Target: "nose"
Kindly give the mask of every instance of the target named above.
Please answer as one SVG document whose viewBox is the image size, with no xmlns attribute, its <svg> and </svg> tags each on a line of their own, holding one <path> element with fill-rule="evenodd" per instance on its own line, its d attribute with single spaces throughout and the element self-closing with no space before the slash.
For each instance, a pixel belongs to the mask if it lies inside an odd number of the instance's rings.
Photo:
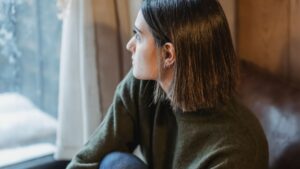
<svg viewBox="0 0 300 169">
<path fill-rule="evenodd" d="M 128 42 L 126 46 L 126 49 L 131 52 L 134 53 L 135 52 L 135 48 L 134 39 L 133 36 Z"/>
</svg>

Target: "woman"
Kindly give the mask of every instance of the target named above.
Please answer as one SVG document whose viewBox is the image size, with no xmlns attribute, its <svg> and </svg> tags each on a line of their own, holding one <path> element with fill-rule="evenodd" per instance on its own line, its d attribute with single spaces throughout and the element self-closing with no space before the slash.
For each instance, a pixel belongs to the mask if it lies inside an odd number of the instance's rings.
<svg viewBox="0 0 300 169">
<path fill-rule="evenodd" d="M 205 169 L 209 168 L 220 169 L 268 169 L 268 147 L 265 136 L 257 119 L 234 98 L 237 78 L 238 59 L 235 54 L 233 47 L 229 29 L 223 10 L 217 0 L 144 0 L 135 22 L 134 35 L 127 44 L 127 48 L 132 54 L 132 69 L 121 83 L 117 87 L 114 99 L 104 120 L 85 146 L 72 160 L 68 168 L 131 168 L 144 168 L 165 169 L 169 168 L 180 169 Z M 145 164 L 130 154 L 139 143 L 147 164 Z"/>
</svg>

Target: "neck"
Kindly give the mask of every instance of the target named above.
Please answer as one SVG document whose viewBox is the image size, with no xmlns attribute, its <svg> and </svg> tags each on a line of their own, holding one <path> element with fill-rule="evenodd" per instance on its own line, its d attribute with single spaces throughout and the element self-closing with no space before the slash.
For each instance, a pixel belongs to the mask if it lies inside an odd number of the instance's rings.
<svg viewBox="0 0 300 169">
<path fill-rule="evenodd" d="M 173 78 L 173 73 L 172 69 L 167 69 L 169 70 L 165 70 L 162 74 L 161 76 L 162 76 L 160 80 L 158 81 L 161 87 L 167 95 L 168 95 L 170 88 Z"/>
</svg>

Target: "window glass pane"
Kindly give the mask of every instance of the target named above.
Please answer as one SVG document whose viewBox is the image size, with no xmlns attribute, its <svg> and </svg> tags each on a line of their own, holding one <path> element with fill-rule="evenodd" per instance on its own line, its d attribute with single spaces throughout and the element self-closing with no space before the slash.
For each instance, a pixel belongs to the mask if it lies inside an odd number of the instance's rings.
<svg viewBox="0 0 300 169">
<path fill-rule="evenodd" d="M 57 18 L 58 12 L 55 0 L 0 0 L 0 133 L 1 137 L 0 142 L 0 159 L 3 159 L 4 152 L 7 153 L 25 146 L 32 146 L 36 144 L 47 143 L 51 143 L 54 145 L 56 132 L 57 118 L 59 66 L 59 60 L 62 22 Z M 0 168 L 2 160 L 0 160 Z"/>
</svg>

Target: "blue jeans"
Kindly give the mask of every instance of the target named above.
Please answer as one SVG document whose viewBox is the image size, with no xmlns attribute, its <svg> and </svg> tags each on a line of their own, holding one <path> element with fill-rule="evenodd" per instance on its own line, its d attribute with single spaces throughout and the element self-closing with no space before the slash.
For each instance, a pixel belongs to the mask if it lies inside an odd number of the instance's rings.
<svg viewBox="0 0 300 169">
<path fill-rule="evenodd" d="M 100 165 L 99 169 L 146 169 L 148 168 L 146 164 L 144 162 L 134 155 L 129 153 L 119 152 L 114 152 L 107 154 L 100 163 Z"/>
</svg>

